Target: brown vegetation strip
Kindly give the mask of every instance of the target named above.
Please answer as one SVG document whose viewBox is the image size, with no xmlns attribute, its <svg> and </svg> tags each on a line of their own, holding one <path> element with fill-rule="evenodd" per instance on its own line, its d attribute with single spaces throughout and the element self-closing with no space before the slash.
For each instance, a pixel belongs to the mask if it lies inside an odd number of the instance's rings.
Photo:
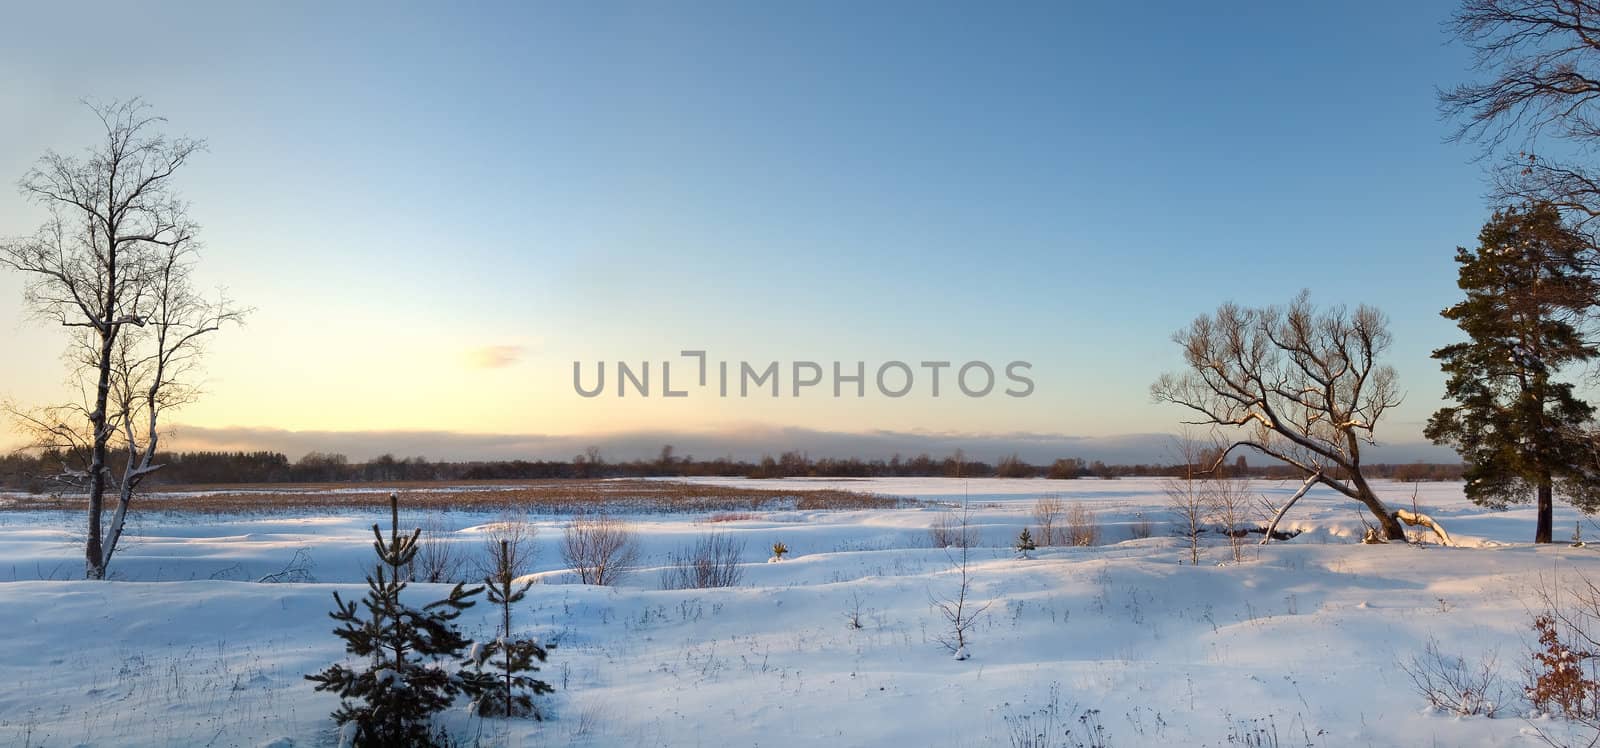
<svg viewBox="0 0 1600 748">
<path fill-rule="evenodd" d="M 867 493 L 828 489 L 808 490 L 775 490 L 646 480 L 559 480 L 534 482 L 492 481 L 465 483 L 299 484 L 167 488 L 136 498 L 133 507 L 141 511 L 213 513 L 279 512 L 289 510 L 385 507 L 390 491 L 399 492 L 404 509 L 498 510 L 512 508 L 545 513 L 569 513 L 610 509 L 657 512 L 732 512 L 782 508 L 805 510 L 840 510 L 889 508 L 914 503 L 904 499 Z M 72 510 L 86 507 L 85 497 L 41 495 L 0 500 L 0 510 Z"/>
</svg>

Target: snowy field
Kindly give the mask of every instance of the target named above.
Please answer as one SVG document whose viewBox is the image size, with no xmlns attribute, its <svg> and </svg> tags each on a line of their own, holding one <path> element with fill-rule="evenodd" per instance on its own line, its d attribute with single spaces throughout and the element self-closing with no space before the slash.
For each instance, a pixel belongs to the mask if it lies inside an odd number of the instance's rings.
<svg viewBox="0 0 1600 748">
<path fill-rule="evenodd" d="M 1171 529 L 1161 481 L 872 479 L 707 482 L 767 488 L 844 488 L 926 500 L 927 506 L 863 511 L 759 511 L 744 519 L 697 514 L 633 514 L 644 564 L 618 588 L 577 585 L 558 551 L 565 516 L 536 516 L 538 584 L 517 612 L 522 629 L 556 645 L 543 674 L 556 688 L 547 722 L 484 720 L 456 709 L 443 718 L 463 744 L 637 746 L 1232 746 L 1533 746 L 1535 728 L 1560 735 L 1562 724 L 1529 716 L 1518 694 L 1540 581 L 1581 571 L 1600 580 L 1600 553 L 1562 543 L 1534 548 L 1532 510 L 1484 511 L 1463 500 L 1459 484 L 1376 484 L 1395 506 L 1417 505 L 1447 526 L 1458 545 L 1364 546 L 1355 503 L 1316 490 L 1297 506 L 1283 526 L 1302 533 L 1291 541 L 1250 547 L 1241 563 L 1215 538 L 1196 567 Z M 357 598 L 370 558 L 372 514 L 280 515 L 136 514 L 110 584 L 81 582 L 79 513 L 0 511 L 0 745 L 301 746 L 333 744 L 332 695 L 314 692 L 302 676 L 344 656 L 329 619 L 333 589 Z M 1446 654 L 1497 655 L 1506 695 L 1499 718 L 1462 718 L 1429 710 L 1399 665 L 1432 639 Z M 943 502 L 967 502 L 980 539 L 971 566 L 975 599 L 989 606 L 972 631 L 971 660 L 957 661 L 935 641 L 948 628 L 931 601 L 956 592 L 951 555 L 929 542 Z M 713 531 L 744 541 L 742 584 L 733 588 L 664 592 L 659 577 L 667 556 Z M 1052 495 L 1090 507 L 1103 527 L 1100 546 L 1043 548 L 1021 559 L 1009 547 L 1039 497 Z M 403 512 L 402 525 L 440 525 L 463 553 L 481 556 L 488 512 Z M 1556 537 L 1600 537 L 1600 526 L 1558 509 Z M 493 636 L 491 613 L 482 603 L 461 619 L 470 636 Z M 1254 482 L 1254 491 L 1284 499 L 1299 483 Z M 315 582 L 255 582 L 288 566 Z M 412 586 L 418 602 L 442 596 L 443 585 Z M 775 540 L 791 549 L 786 561 L 766 563 Z M 1152 538 L 1131 537 L 1146 521 L 1155 523 Z"/>
</svg>

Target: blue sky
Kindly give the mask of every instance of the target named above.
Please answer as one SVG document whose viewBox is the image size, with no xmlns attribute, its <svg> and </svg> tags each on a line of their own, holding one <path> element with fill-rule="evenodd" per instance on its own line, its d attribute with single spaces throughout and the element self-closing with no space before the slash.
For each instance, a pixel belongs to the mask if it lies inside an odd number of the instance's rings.
<svg viewBox="0 0 1600 748">
<path fill-rule="evenodd" d="M 207 137 L 211 149 L 180 182 L 209 245 L 202 274 L 258 309 L 248 326 L 213 345 L 206 398 L 178 418 L 193 426 L 365 432 L 411 430 L 506 434 L 711 431 L 755 424 L 836 431 L 1024 432 L 1092 436 L 1172 431 L 1179 413 L 1148 402 L 1148 383 L 1180 362 L 1169 333 L 1221 302 L 1282 303 L 1307 286 L 1319 302 L 1373 303 L 1393 316 L 1394 363 L 1409 394 L 1384 438 L 1412 442 L 1443 391 L 1430 351 L 1456 337 L 1437 312 L 1455 298 L 1453 247 L 1472 242 L 1487 212 L 1474 147 L 1444 142 L 1433 90 L 1469 78 L 1470 55 L 1441 30 L 1453 4 L 1180 3 L 855 4 L 824 2 L 635 4 L 168 4 L 9 8 L 0 41 L 0 177 L 16 178 L 46 147 L 72 151 L 91 141 L 95 124 L 77 100 L 141 95 L 180 132 Z M 1038 390 L 1030 399 L 585 400 L 571 391 L 571 361 L 663 359 L 689 347 L 726 360 L 1031 360 Z M 0 277 L 0 342 L 13 350 L 0 391 L 25 402 L 58 395 L 60 338 L 21 315 L 16 277 Z M 0 235 L 30 232 L 39 215 L 17 198 L 0 195 Z M 492 346 L 514 354 L 491 368 L 473 353 Z"/>
</svg>

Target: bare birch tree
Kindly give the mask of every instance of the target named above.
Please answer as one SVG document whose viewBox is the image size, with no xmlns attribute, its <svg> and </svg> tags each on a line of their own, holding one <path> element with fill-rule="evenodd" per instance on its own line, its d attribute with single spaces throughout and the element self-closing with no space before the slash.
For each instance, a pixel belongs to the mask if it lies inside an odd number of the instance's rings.
<svg viewBox="0 0 1600 748">
<path fill-rule="evenodd" d="M 62 479 L 88 493 L 86 576 L 103 579 L 121 536 L 129 506 L 143 481 L 162 466 L 155 463 L 162 415 L 196 397 L 192 380 L 205 337 L 243 315 L 224 299 L 208 301 L 194 291 L 190 277 L 198 248 L 197 229 L 170 183 L 175 173 L 205 145 L 200 140 L 168 137 L 157 131 L 165 120 L 146 114 L 147 106 L 136 100 L 91 106 L 105 129 L 105 139 L 79 158 L 48 151 L 18 185 L 24 196 L 47 210 L 50 217 L 34 236 L 0 243 L 0 263 L 27 276 L 25 303 L 38 317 L 66 328 L 71 336 L 67 359 L 81 398 L 74 404 L 13 411 L 40 447 L 58 450 L 82 464 L 63 465 Z M 102 522 L 108 492 L 115 498 L 115 511 L 108 525 Z"/>
<path fill-rule="evenodd" d="M 1061 545 L 1063 540 L 1064 528 L 1060 526 L 1062 518 L 1066 511 L 1064 502 L 1058 496 L 1048 496 L 1037 499 L 1033 507 L 1032 513 L 1039 530 L 1038 545 L 1051 546 Z"/>
<path fill-rule="evenodd" d="M 1202 547 L 1202 540 L 1208 519 L 1208 507 L 1203 482 L 1207 465 L 1202 465 L 1205 451 L 1200 443 L 1185 435 L 1176 441 L 1176 448 L 1184 466 L 1184 476 L 1168 478 L 1163 481 L 1163 489 L 1173 521 L 1174 531 L 1186 544 L 1191 565 L 1198 565 Z"/>
<path fill-rule="evenodd" d="M 1232 562 L 1241 563 L 1245 558 L 1244 548 L 1248 541 L 1249 528 L 1247 519 L 1252 507 L 1250 487 L 1246 480 L 1212 475 L 1206 482 L 1206 497 L 1213 520 L 1228 543 Z"/>
</svg>

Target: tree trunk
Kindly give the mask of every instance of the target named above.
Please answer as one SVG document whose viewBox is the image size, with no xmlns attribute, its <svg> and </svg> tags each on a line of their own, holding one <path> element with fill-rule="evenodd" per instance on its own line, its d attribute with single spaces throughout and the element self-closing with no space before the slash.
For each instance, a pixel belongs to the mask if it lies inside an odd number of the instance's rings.
<svg viewBox="0 0 1600 748">
<path fill-rule="evenodd" d="M 1403 526 L 1399 520 L 1391 514 L 1384 513 L 1376 515 L 1383 532 L 1385 539 L 1391 541 L 1406 541 L 1407 537 Z"/>
<path fill-rule="evenodd" d="M 106 427 L 112 353 L 117 328 L 109 325 L 102 333 L 95 408 L 89 417 L 92 434 L 89 484 L 87 540 L 85 550 L 87 579 L 105 579 L 106 561 L 102 546 L 101 518 L 106 487 L 107 456 L 110 433 Z M 108 298 L 106 317 L 115 311 L 112 300 Z"/>
<path fill-rule="evenodd" d="M 104 579 L 106 572 L 106 559 L 102 549 L 101 518 L 106 487 L 107 455 L 110 432 L 107 428 L 111 367 L 115 342 L 119 323 L 115 318 L 119 310 L 118 261 L 119 240 L 114 217 L 106 228 L 105 293 L 99 326 L 100 339 L 95 406 L 89 417 L 92 433 L 90 463 L 87 542 L 85 550 L 87 579 Z M 113 198 L 117 194 L 114 168 L 111 173 L 107 196 Z"/>
<path fill-rule="evenodd" d="M 501 646 L 505 661 L 505 672 L 504 715 L 509 718 L 513 715 L 512 692 L 512 672 L 511 651 L 509 647 L 511 619 L 511 579 L 512 573 L 509 552 L 509 541 L 503 538 L 500 542 L 500 576 L 503 586 L 501 591 L 504 625 Z"/>
<path fill-rule="evenodd" d="M 1405 530 L 1400 522 L 1389 510 L 1368 484 L 1361 469 L 1361 444 L 1354 430 L 1346 429 L 1344 433 L 1347 445 L 1348 461 L 1339 465 L 1348 473 L 1357 493 L 1357 499 L 1366 506 L 1378 522 L 1385 540 L 1390 541 L 1406 541 Z"/>
<path fill-rule="evenodd" d="M 1395 518 L 1407 524 L 1426 527 L 1433 531 L 1443 544 L 1447 546 L 1453 545 L 1453 541 L 1447 531 L 1432 518 L 1425 514 L 1409 510 L 1401 509 L 1395 511 Z"/>
<path fill-rule="evenodd" d="M 131 499 L 133 489 L 125 485 L 117 493 L 117 503 L 111 523 L 106 532 L 106 540 L 102 545 L 102 560 L 101 569 L 102 575 L 108 567 L 117 549 L 125 524 L 127 512 Z"/>
<path fill-rule="evenodd" d="M 1535 543 L 1553 543 L 1553 481 L 1548 472 L 1541 476 L 1537 491 L 1537 519 Z"/>
<path fill-rule="evenodd" d="M 1316 482 L 1320 481 L 1323 474 L 1319 471 L 1307 477 L 1300 488 L 1296 492 L 1275 514 L 1263 535 L 1260 545 L 1268 544 L 1282 519 L 1298 500 L 1303 497 Z"/>
<path fill-rule="evenodd" d="M 1358 469 L 1351 470 L 1352 480 L 1357 490 L 1359 500 L 1366 506 L 1376 519 L 1380 527 L 1384 539 L 1390 541 L 1406 541 L 1406 536 L 1404 528 L 1400 521 L 1393 515 L 1371 489 Z"/>
</svg>

